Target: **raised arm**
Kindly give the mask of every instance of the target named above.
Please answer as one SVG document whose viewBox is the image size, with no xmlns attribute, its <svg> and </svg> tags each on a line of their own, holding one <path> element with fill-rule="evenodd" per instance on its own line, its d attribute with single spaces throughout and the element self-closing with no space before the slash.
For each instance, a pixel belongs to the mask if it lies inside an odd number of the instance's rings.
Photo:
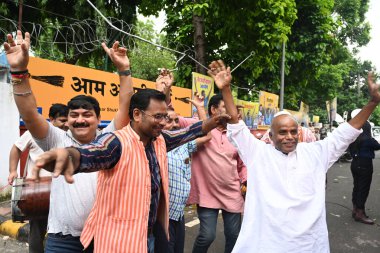
<svg viewBox="0 0 380 253">
<path fill-rule="evenodd" d="M 119 109 L 115 116 L 114 121 L 116 129 L 120 129 L 127 125 L 130 121 L 129 116 L 129 107 L 131 98 L 134 93 L 132 79 L 130 69 L 130 63 L 129 59 L 127 55 L 127 49 L 123 47 L 119 47 L 119 43 L 120 42 L 116 41 L 111 48 L 108 48 L 105 43 L 101 43 L 104 50 L 108 55 L 117 69 L 119 75 L 120 81 L 119 104 Z"/>
<path fill-rule="evenodd" d="M 168 70 L 166 69 L 162 69 L 159 75 L 156 80 L 156 90 L 157 90 L 165 94 L 166 96 L 166 104 L 169 106 L 171 106 L 171 102 L 170 89 L 174 82 L 174 77 L 172 73 Z"/>
<path fill-rule="evenodd" d="M 224 121 L 230 119 L 229 115 L 225 114 L 220 114 L 206 120 L 197 122 L 190 126 L 176 131 L 163 131 L 162 134 L 165 140 L 168 153 L 171 150 L 188 142 L 202 136 L 206 134 L 220 124 L 220 121 Z"/>
<path fill-rule="evenodd" d="M 30 33 L 25 33 L 25 38 L 23 38 L 21 31 L 17 30 L 16 38 L 13 38 L 11 34 L 7 34 L 7 42 L 4 43 L 4 47 L 11 72 L 12 77 L 13 93 L 16 104 L 20 114 L 27 128 L 35 138 L 42 139 L 47 136 L 49 127 L 47 122 L 42 115 L 38 113 L 35 96 L 33 95 L 29 81 L 28 65 L 29 59 L 30 37 Z"/>
<path fill-rule="evenodd" d="M 201 120 L 205 120 L 207 119 L 207 115 L 204 106 L 204 97 L 200 95 L 200 94 L 196 92 L 194 95 L 194 99 L 188 99 L 188 101 L 189 101 L 194 105 L 198 112 L 199 119 Z"/>
<path fill-rule="evenodd" d="M 198 112 L 199 119 L 201 120 L 205 120 L 207 119 L 207 115 L 204 106 L 204 97 L 199 94 L 196 91 L 194 95 L 195 95 L 193 100 L 189 99 L 189 100 L 196 108 Z M 208 132 L 206 136 L 200 137 L 196 139 L 196 146 L 199 147 L 210 141 L 212 137 L 211 136 L 211 132 Z"/>
<path fill-rule="evenodd" d="M 368 119 L 371 114 L 375 109 L 379 103 L 380 101 L 380 95 L 379 90 L 380 84 L 374 82 L 374 76 L 372 72 L 369 72 L 368 77 L 368 87 L 370 96 L 370 100 L 355 117 L 351 119 L 348 123 L 352 126 L 357 129 L 361 129 L 364 124 Z"/>
<path fill-rule="evenodd" d="M 226 67 L 223 61 L 221 60 L 217 60 L 219 61 L 214 61 L 209 65 L 210 71 L 208 71 L 208 74 L 214 79 L 215 83 L 217 86 L 222 92 L 223 98 L 225 105 L 227 113 L 232 117 L 229 121 L 230 124 L 238 123 L 238 113 L 236 107 L 234 103 L 233 98 L 230 87 L 231 82 L 232 78 L 231 74 L 230 67 Z"/>
</svg>

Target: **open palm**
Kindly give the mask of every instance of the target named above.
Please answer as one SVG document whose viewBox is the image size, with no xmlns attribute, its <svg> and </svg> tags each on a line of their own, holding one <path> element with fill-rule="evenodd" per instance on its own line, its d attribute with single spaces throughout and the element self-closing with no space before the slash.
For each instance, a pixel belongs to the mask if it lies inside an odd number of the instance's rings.
<svg viewBox="0 0 380 253">
<path fill-rule="evenodd" d="M 12 71 L 23 71 L 27 69 L 27 67 L 29 60 L 29 55 L 30 39 L 30 35 L 29 33 L 25 33 L 25 38 L 23 39 L 22 33 L 18 29 L 17 34 L 15 39 L 11 34 L 7 34 L 7 42 L 4 43 L 4 48 L 6 53 L 8 64 L 9 64 Z"/>
<path fill-rule="evenodd" d="M 217 60 L 219 61 L 214 61 L 209 65 L 210 69 L 207 73 L 214 79 L 215 83 L 219 89 L 223 89 L 225 87 L 229 87 L 230 83 L 231 83 L 232 79 L 230 68 L 231 67 L 226 67 L 223 61 L 221 60 Z"/>
<path fill-rule="evenodd" d="M 368 77 L 368 86 L 370 95 L 373 102 L 380 103 L 380 95 L 379 91 L 380 85 L 379 83 L 375 83 L 374 79 L 375 80 L 373 72 L 369 72 Z"/>
<path fill-rule="evenodd" d="M 119 47 L 119 43 L 120 42 L 116 41 L 111 48 L 108 48 L 105 43 L 101 43 L 104 50 L 109 56 L 111 60 L 115 66 L 118 70 L 119 71 L 124 71 L 130 68 L 130 63 L 129 59 L 127 55 L 127 49 L 123 47 Z"/>
</svg>

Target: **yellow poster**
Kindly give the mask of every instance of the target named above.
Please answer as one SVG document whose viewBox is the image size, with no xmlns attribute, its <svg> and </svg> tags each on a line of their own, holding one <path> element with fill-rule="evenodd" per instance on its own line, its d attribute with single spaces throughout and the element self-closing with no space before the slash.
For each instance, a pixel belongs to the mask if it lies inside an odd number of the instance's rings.
<svg viewBox="0 0 380 253">
<path fill-rule="evenodd" d="M 258 115 L 259 109 L 259 103 L 252 102 L 240 100 L 243 107 L 243 113 L 242 118 L 249 129 L 257 129 L 258 125 L 258 121 L 259 119 Z"/>
<path fill-rule="evenodd" d="M 112 120 L 118 109 L 118 97 L 120 85 L 119 78 L 117 74 L 52 61 L 38 58 L 31 57 L 28 67 L 31 77 L 30 82 L 37 101 L 37 106 L 42 108 L 42 115 L 48 119 L 48 110 L 53 103 L 61 103 L 66 104 L 72 97 L 83 94 L 95 97 L 99 102 L 101 109 L 101 119 L 104 124 Z M 191 90 L 186 88 L 172 87 L 171 95 L 173 107 L 181 115 L 187 117 L 191 117 L 191 105 L 182 101 L 178 98 L 191 97 Z M 135 91 L 146 88 L 155 88 L 154 82 L 133 78 L 133 84 Z"/>
<path fill-rule="evenodd" d="M 214 81 L 211 77 L 194 72 L 192 72 L 192 94 L 198 93 L 204 97 L 204 106 L 207 113 L 208 110 L 208 104 L 209 100 L 214 94 Z M 193 110 L 194 115 L 196 111 L 194 106 Z"/>
<path fill-rule="evenodd" d="M 301 101 L 300 106 L 300 111 L 305 113 L 309 113 L 309 106 L 305 103 Z"/>
<path fill-rule="evenodd" d="M 275 114 L 279 111 L 278 106 L 278 104 L 279 96 L 275 94 L 263 91 L 260 91 L 259 96 L 259 113 L 258 111 L 259 117 L 258 128 L 261 129 L 265 129 L 269 127 L 272 121 L 274 114 Z"/>
</svg>

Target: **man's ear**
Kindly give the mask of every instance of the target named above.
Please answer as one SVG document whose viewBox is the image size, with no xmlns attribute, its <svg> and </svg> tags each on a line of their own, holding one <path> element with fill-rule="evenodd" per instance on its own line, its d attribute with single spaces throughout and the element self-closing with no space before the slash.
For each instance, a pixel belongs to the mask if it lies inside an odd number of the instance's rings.
<svg viewBox="0 0 380 253">
<path fill-rule="evenodd" d="M 140 110 L 136 108 L 134 109 L 133 110 L 133 121 L 137 122 L 141 122 L 142 117 L 142 113 L 141 110 Z"/>
<path fill-rule="evenodd" d="M 215 115 L 216 113 L 217 108 L 213 106 L 211 106 L 211 111 L 212 115 Z"/>
<path fill-rule="evenodd" d="M 272 139 L 273 134 L 272 134 L 271 130 L 269 133 L 269 137 Z"/>
</svg>

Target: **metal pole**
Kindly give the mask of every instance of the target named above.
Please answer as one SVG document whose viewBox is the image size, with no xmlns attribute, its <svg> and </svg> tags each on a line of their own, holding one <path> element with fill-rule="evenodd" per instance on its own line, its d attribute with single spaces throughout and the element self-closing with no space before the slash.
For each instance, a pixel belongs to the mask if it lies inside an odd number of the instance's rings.
<svg viewBox="0 0 380 253">
<path fill-rule="evenodd" d="M 22 15 L 23 4 L 23 0 L 19 0 L 19 11 L 18 26 L 18 30 L 20 30 L 21 32 L 22 26 L 22 17 L 23 13 Z"/>
<path fill-rule="evenodd" d="M 281 80 L 280 97 L 280 110 L 281 112 L 284 108 L 283 109 L 284 99 L 284 80 L 285 62 L 285 41 L 283 41 L 282 54 L 281 72 Z"/>
<path fill-rule="evenodd" d="M 358 72 L 357 81 L 357 94 L 359 98 L 360 96 L 360 75 Z"/>
</svg>

